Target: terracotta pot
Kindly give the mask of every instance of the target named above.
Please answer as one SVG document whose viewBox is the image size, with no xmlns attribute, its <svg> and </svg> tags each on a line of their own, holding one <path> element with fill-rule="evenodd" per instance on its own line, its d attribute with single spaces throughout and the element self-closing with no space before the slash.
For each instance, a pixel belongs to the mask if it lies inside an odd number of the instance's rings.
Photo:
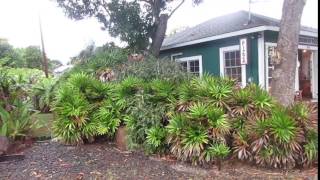
<svg viewBox="0 0 320 180">
<path fill-rule="evenodd" d="M 122 151 L 126 151 L 127 149 L 127 131 L 125 126 L 120 126 L 116 132 L 116 145 L 118 149 Z"/>
</svg>

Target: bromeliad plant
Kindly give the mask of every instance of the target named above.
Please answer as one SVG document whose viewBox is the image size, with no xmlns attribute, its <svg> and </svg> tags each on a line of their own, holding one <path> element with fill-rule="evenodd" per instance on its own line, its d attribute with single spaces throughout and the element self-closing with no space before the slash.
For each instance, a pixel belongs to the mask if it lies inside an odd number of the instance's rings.
<svg viewBox="0 0 320 180">
<path fill-rule="evenodd" d="M 247 160 L 252 161 L 258 165 L 276 168 L 291 168 L 303 165 L 308 165 L 315 161 L 315 157 L 317 157 L 318 149 L 316 141 L 317 137 L 317 133 L 311 125 L 308 125 L 310 120 L 301 121 L 306 114 L 304 105 L 297 104 L 287 108 L 276 106 L 272 111 L 270 115 L 265 119 L 244 122 L 242 126 L 235 129 L 236 130 L 233 135 L 234 139 L 233 144 L 233 152 L 234 156 L 241 160 Z M 295 113 L 289 112 L 293 110 L 293 108 Z"/>
<path fill-rule="evenodd" d="M 191 105 L 186 112 L 179 113 L 178 112 L 172 116 L 167 127 L 168 135 L 167 140 L 170 146 L 171 153 L 181 160 L 186 161 L 190 161 L 194 164 L 202 163 L 206 160 L 209 161 L 213 160 L 221 155 L 216 154 L 209 154 L 209 148 L 211 143 L 215 142 L 219 142 L 226 145 L 226 139 L 230 132 L 231 127 L 229 121 L 228 116 L 223 109 L 207 104 L 209 103 L 196 102 Z M 207 157 L 211 156 L 211 158 Z"/>
</svg>

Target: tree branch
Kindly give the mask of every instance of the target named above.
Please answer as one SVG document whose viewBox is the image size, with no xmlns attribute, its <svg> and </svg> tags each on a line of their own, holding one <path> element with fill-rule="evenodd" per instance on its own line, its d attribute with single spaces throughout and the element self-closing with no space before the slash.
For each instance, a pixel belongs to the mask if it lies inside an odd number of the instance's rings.
<svg viewBox="0 0 320 180">
<path fill-rule="evenodd" d="M 173 10 L 168 17 L 170 18 L 179 7 L 180 9 L 180 7 L 185 1 L 186 0 L 182 0 L 178 6 L 174 9 Z"/>
</svg>

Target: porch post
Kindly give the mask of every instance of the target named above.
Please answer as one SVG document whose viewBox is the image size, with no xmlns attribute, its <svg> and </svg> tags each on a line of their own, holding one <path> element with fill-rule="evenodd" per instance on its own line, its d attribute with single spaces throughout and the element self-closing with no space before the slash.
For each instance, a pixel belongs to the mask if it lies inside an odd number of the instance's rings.
<svg viewBox="0 0 320 180">
<path fill-rule="evenodd" d="M 260 87 L 261 85 L 261 88 L 266 89 L 265 78 L 265 69 L 266 71 L 265 62 L 265 49 L 264 36 L 264 32 L 261 32 L 261 37 L 258 38 L 258 82 Z"/>
<path fill-rule="evenodd" d="M 299 89 L 299 70 L 300 64 L 298 58 L 298 54 L 296 59 L 297 63 L 295 77 L 295 91 L 298 91 Z"/>
</svg>

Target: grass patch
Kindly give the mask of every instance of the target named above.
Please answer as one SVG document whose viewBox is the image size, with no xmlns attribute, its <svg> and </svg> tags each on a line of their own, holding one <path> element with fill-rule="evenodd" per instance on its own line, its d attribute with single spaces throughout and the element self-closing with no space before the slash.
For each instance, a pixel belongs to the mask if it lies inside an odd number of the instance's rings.
<svg viewBox="0 0 320 180">
<path fill-rule="evenodd" d="M 31 136 L 35 138 L 50 138 L 51 136 L 51 131 L 52 123 L 54 119 L 54 114 L 52 113 L 39 113 L 41 114 L 36 114 L 32 115 L 32 118 L 35 123 L 36 121 L 42 126 L 39 128 L 33 129 L 31 132 Z"/>
</svg>

